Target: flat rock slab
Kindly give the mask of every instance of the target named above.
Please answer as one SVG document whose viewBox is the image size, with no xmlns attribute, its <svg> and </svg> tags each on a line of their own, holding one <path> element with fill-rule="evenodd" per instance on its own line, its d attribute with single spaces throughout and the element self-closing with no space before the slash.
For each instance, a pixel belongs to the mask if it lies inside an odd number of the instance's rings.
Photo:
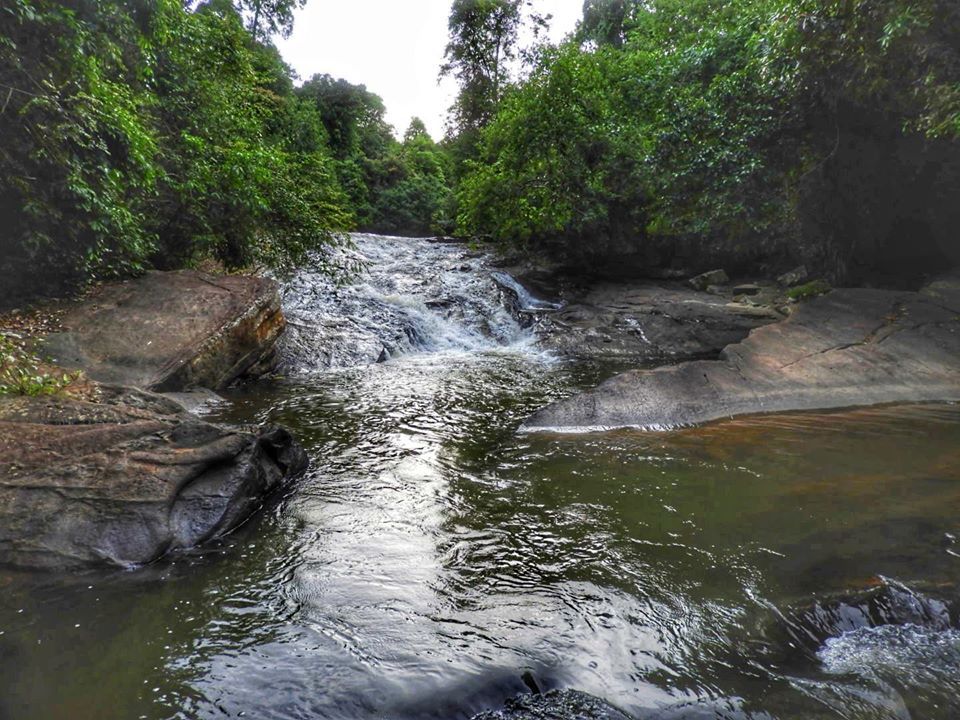
<svg viewBox="0 0 960 720">
<path fill-rule="evenodd" d="M 193 547 L 230 531 L 248 517 L 287 478 L 306 467 L 306 455 L 285 430 L 275 427 L 246 432 L 202 422 L 169 398 L 133 389 L 102 385 L 98 402 L 58 396 L 0 398 L 0 564 L 34 568 L 68 568 L 97 565 L 134 566 L 148 563 L 174 550 Z"/>
<path fill-rule="evenodd" d="M 745 341 L 728 346 L 717 361 L 697 361 L 651 370 L 637 370 L 618 375 L 592 390 L 553 404 L 537 412 L 523 425 L 525 430 L 585 431 L 620 427 L 671 428 L 745 414 L 835 408 L 904 402 L 960 400 L 960 282 L 948 280 L 932 284 L 918 293 L 865 289 L 840 289 L 804 303 L 787 320 L 755 329 Z"/>
<path fill-rule="evenodd" d="M 275 343 L 285 325 L 276 284 L 270 279 L 248 276 L 213 277 L 196 271 L 152 272 L 134 280 L 105 284 L 63 316 L 63 331 L 43 339 L 43 351 L 63 367 L 83 369 L 92 380 L 160 391 L 174 391 L 201 386 L 219 390 L 245 374 L 256 374 L 270 367 Z"/>
<path fill-rule="evenodd" d="M 541 322 L 544 338 L 542 344 L 553 352 L 582 359 L 628 359 L 638 363 L 714 356 L 729 344 L 742 340 L 755 328 L 778 320 L 783 317 L 769 307 L 756 307 L 730 302 L 725 298 L 692 289 L 681 283 L 647 283 L 604 283 L 595 285 L 584 295 L 573 300 L 560 311 L 544 317 Z"/>
</svg>

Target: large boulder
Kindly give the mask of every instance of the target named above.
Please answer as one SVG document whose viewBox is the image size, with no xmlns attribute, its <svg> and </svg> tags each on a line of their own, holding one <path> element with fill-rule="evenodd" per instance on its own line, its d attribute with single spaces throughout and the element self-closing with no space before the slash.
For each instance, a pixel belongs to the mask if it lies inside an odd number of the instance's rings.
<svg viewBox="0 0 960 720">
<path fill-rule="evenodd" d="M 580 430 L 619 427 L 665 428 L 694 424 L 743 414 L 863 406 L 883 403 L 960 400 L 960 281 L 943 280 L 918 293 L 863 289 L 838 290 L 800 305 L 787 320 L 755 329 L 745 341 L 727 347 L 717 361 L 698 361 L 650 370 L 633 371 L 618 375 L 592 390 L 553 404 L 532 415 L 524 429 Z"/>
<path fill-rule="evenodd" d="M 63 316 L 63 331 L 46 337 L 43 350 L 63 367 L 83 369 L 92 380 L 160 391 L 174 391 L 192 387 L 223 388 L 243 375 L 255 375 L 271 368 L 275 344 L 285 325 L 275 281 L 255 276 L 211 276 L 195 271 L 171 272 L 150 272 L 140 278 L 101 285 Z"/>
<path fill-rule="evenodd" d="M 221 427 L 198 419 L 168 398 L 134 389 L 100 385 L 97 400 L 63 396 L 0 398 L 0 564 L 30 567 L 63 568 L 96 565 L 134 566 L 148 563 L 174 550 L 189 548 L 225 534 L 245 520 L 285 479 L 305 469 L 306 455 L 285 430 L 273 426 L 249 432 Z"/>
</svg>

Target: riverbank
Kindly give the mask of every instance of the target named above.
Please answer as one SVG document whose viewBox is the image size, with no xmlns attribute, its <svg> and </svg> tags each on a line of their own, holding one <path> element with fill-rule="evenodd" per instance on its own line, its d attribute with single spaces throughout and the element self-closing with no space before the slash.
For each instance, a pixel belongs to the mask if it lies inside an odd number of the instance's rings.
<svg viewBox="0 0 960 720">
<path fill-rule="evenodd" d="M 174 551 L 188 549 L 228 533 L 247 518 L 274 491 L 305 468 L 308 459 L 294 439 L 280 427 L 264 426 L 243 430 L 206 423 L 187 412 L 181 392 L 223 388 L 238 379 L 263 374 L 273 367 L 275 345 L 285 325 L 275 282 L 253 276 L 212 276 L 194 271 L 151 272 L 141 278 L 99 286 L 79 300 L 5 316 L 5 329 L 20 347 L 31 346 L 39 356 L 22 394 L 0 394 L 0 563 L 25 567 L 77 567 L 104 564 L 126 567 L 145 564 Z"/>
<path fill-rule="evenodd" d="M 549 405 L 533 415 L 522 425 L 525 430 L 581 431 L 626 427 L 654 429 L 670 428 L 747 414 L 852 407 L 887 403 L 960 400 L 960 279 L 953 275 L 929 284 L 918 292 L 843 288 L 803 303 L 786 320 L 754 329 L 744 341 L 727 346 L 718 358 L 620 374 L 595 389 Z"/>
</svg>

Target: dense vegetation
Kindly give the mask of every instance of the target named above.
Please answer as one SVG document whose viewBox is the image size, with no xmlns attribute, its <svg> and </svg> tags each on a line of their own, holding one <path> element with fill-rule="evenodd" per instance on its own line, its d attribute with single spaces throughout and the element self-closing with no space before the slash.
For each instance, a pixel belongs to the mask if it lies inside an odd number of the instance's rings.
<svg viewBox="0 0 960 720">
<path fill-rule="evenodd" d="M 457 192 L 461 232 L 504 238 L 575 261 L 632 271 L 671 263 L 688 268 L 718 263 L 745 269 L 806 261 L 841 279 L 903 272 L 905 262 L 918 271 L 938 269 L 945 259 L 960 261 L 956 229 L 960 214 L 960 3 L 944 0 L 587 0 L 578 33 L 563 45 L 542 54 L 526 81 L 509 90 L 487 124 Z"/>
<path fill-rule="evenodd" d="M 269 267 L 283 270 L 323 256 L 315 253 L 355 228 L 401 234 L 450 232 L 483 237 L 604 272 L 638 273 L 669 265 L 690 270 L 717 264 L 732 270 L 773 270 L 803 261 L 839 281 L 925 271 L 959 260 L 960 188 L 960 2 L 942 0 L 586 0 L 578 30 L 557 48 L 541 42 L 546 22 L 533 0 L 452 0 L 445 65 L 440 69 L 461 85 L 444 142 L 436 144 L 416 118 L 399 141 L 386 122 L 382 100 L 362 86 L 321 74 L 299 85 L 269 40 L 290 31 L 299 0 L 113 0 L 6 0 L 0 6 L 0 210 L 4 223 L 0 252 L 0 296 L 63 291 L 94 279 L 190 265 L 211 258 L 229 268 Z"/>
<path fill-rule="evenodd" d="M 442 219 L 449 200 L 443 159 L 419 123 L 399 143 L 384 122 L 382 102 L 362 87 L 318 77 L 296 90 L 291 72 L 268 41 L 270 32 L 289 32 L 293 9 L 304 0 L 212 0 L 187 10 L 180 0 L 98 2 L 94 0 L 12 0 L 0 4 L 0 212 L 4 222 L 0 260 L 0 296 L 61 292 L 93 279 L 136 273 L 147 267 L 176 268 L 211 258 L 229 268 L 256 267 L 288 268 L 308 261 L 313 251 L 339 241 L 344 231 L 360 226 L 399 232 L 427 233 Z"/>
</svg>

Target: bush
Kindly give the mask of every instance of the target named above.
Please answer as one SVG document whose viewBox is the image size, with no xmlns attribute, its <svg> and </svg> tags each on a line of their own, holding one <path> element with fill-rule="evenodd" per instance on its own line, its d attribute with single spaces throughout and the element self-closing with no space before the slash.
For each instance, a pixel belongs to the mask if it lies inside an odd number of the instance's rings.
<svg viewBox="0 0 960 720">
<path fill-rule="evenodd" d="M 71 373 L 43 364 L 35 354 L 25 349 L 12 338 L 0 334 L 0 396 L 7 395 L 35 396 L 56 394 L 68 388 L 82 377 L 82 373 L 78 372 Z"/>
</svg>

